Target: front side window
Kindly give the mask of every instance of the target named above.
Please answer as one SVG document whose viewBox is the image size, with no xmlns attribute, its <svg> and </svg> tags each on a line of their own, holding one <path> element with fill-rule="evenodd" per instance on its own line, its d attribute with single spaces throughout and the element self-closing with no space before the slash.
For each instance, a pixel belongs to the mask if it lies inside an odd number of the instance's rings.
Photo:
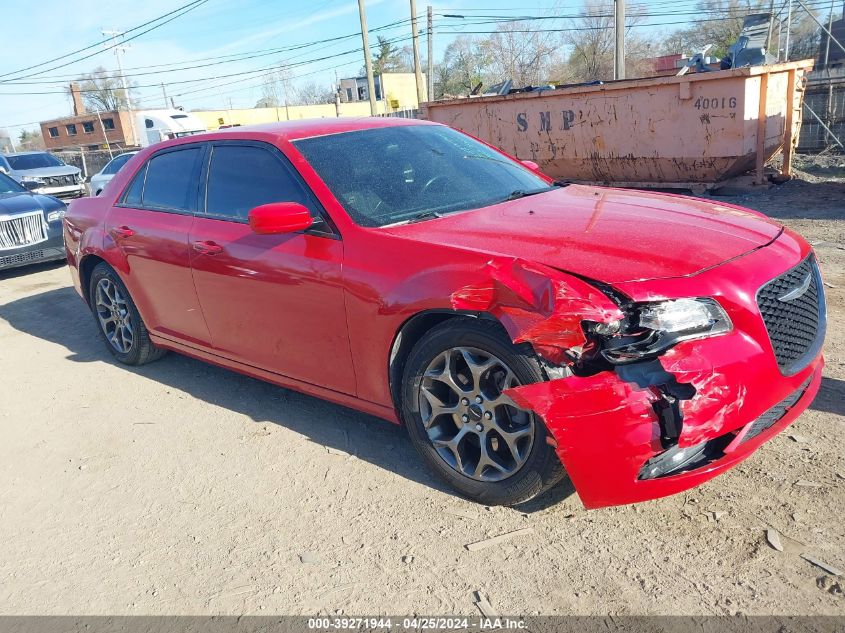
<svg viewBox="0 0 845 633">
<path fill-rule="evenodd" d="M 293 143 L 308 161 L 354 221 L 363 226 L 377 227 L 424 217 L 484 207 L 514 198 L 551 189 L 545 180 L 525 167 L 487 146 L 451 128 L 431 125 L 410 125 L 355 131 L 301 139 Z"/>
<path fill-rule="evenodd" d="M 193 147 L 156 155 L 148 162 L 147 171 L 142 197 L 142 203 L 144 207 L 179 211 L 190 211 L 193 205 L 194 196 L 197 189 L 197 180 L 196 169 L 198 160 L 201 154 L 201 148 Z"/>
<path fill-rule="evenodd" d="M 269 150 L 253 146 L 219 145 L 213 147 L 208 173 L 206 204 L 206 214 L 214 216 L 245 221 L 251 208 L 273 202 L 296 202 L 304 205 L 315 213 L 316 205 L 305 188 L 278 156 Z"/>
</svg>

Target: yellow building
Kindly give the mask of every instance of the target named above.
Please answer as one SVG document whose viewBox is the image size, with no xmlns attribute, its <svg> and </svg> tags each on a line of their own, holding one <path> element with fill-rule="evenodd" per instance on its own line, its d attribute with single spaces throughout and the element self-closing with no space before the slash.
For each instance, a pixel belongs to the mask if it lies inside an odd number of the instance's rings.
<svg viewBox="0 0 845 633">
<path fill-rule="evenodd" d="M 190 113 L 202 120 L 208 130 L 215 130 L 223 126 L 249 125 L 282 121 L 319 118 L 356 117 L 370 116 L 370 106 L 366 88 L 366 78 L 359 77 L 340 80 L 337 102 L 332 104 L 317 104 L 313 105 L 200 111 L 194 111 Z M 375 87 L 377 99 L 377 114 L 388 114 L 408 110 L 416 110 L 419 106 L 414 73 L 386 73 L 375 77 Z"/>
</svg>

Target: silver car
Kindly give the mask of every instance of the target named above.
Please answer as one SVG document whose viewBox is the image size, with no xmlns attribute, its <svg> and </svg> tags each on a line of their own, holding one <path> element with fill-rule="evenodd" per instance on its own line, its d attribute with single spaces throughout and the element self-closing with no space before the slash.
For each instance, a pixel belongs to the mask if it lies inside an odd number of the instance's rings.
<svg viewBox="0 0 845 633">
<path fill-rule="evenodd" d="M 65 163 L 50 153 L 41 151 L 30 151 L 0 155 L 0 172 L 5 173 L 17 181 L 27 189 L 35 193 L 63 198 L 78 197 L 85 195 L 85 188 L 84 179 L 79 169 Z"/>
<path fill-rule="evenodd" d="M 119 170 L 136 152 L 132 151 L 121 154 L 115 157 L 105 165 L 101 171 L 91 177 L 89 185 L 90 195 L 96 196 L 100 194 L 110 180 L 116 175 Z"/>
</svg>

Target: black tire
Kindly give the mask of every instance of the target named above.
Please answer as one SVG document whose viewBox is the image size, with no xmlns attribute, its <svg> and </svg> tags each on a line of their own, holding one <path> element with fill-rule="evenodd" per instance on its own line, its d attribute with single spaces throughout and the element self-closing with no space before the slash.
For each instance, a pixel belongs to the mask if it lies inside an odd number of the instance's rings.
<svg viewBox="0 0 845 633">
<path fill-rule="evenodd" d="M 494 356 L 510 369 L 521 385 L 543 381 L 543 373 L 529 345 L 513 345 L 500 323 L 490 320 L 459 317 L 447 321 L 433 328 L 414 346 L 405 365 L 401 401 L 403 420 L 415 447 L 433 471 L 463 496 L 486 505 L 516 505 L 527 501 L 541 494 L 562 480 L 566 473 L 553 447 L 547 442 L 548 432 L 540 417 L 528 411 L 534 426 L 533 440 L 521 466 L 515 466 L 515 471 L 499 481 L 482 481 L 460 472 L 439 453 L 426 429 L 421 408 L 421 389 L 424 373 L 439 356 L 454 348 L 471 348 Z M 450 424 L 450 415 L 446 415 L 446 424 Z"/>
<path fill-rule="evenodd" d="M 166 354 L 166 350 L 157 347 L 152 343 L 147 329 L 125 285 L 113 269 L 107 264 L 102 262 L 93 269 L 89 282 L 89 297 L 90 305 L 97 329 L 106 346 L 116 359 L 124 364 L 138 366 L 157 360 Z M 107 327 L 101 319 L 98 313 L 98 291 L 101 283 L 110 284 L 118 290 L 121 304 L 126 306 L 122 317 L 130 325 L 132 334 L 131 344 L 126 345 L 126 340 L 121 338 L 119 343 L 113 343 L 107 332 Z"/>
</svg>

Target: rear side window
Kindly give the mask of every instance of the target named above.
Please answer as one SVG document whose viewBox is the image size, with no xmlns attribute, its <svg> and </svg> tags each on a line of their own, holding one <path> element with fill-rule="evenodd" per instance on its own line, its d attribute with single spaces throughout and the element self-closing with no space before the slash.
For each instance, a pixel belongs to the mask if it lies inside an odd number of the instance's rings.
<svg viewBox="0 0 845 633">
<path fill-rule="evenodd" d="M 273 202 L 296 202 L 306 206 L 317 216 L 316 204 L 303 184 L 286 164 L 269 150 L 254 146 L 218 145 L 213 147 L 209 168 L 206 201 L 206 214 L 214 216 L 245 221 L 251 208 Z"/>
<path fill-rule="evenodd" d="M 140 207 L 142 203 L 142 195 L 147 168 L 147 163 L 137 173 L 125 194 L 122 203 L 127 206 L 134 207 Z"/>
<path fill-rule="evenodd" d="M 196 171 L 198 160 L 201 154 L 201 148 L 193 147 L 156 155 L 147 163 L 147 171 L 142 198 L 143 207 L 183 211 L 190 211 L 193 206 L 193 202 L 197 187 L 197 176 Z"/>
</svg>

